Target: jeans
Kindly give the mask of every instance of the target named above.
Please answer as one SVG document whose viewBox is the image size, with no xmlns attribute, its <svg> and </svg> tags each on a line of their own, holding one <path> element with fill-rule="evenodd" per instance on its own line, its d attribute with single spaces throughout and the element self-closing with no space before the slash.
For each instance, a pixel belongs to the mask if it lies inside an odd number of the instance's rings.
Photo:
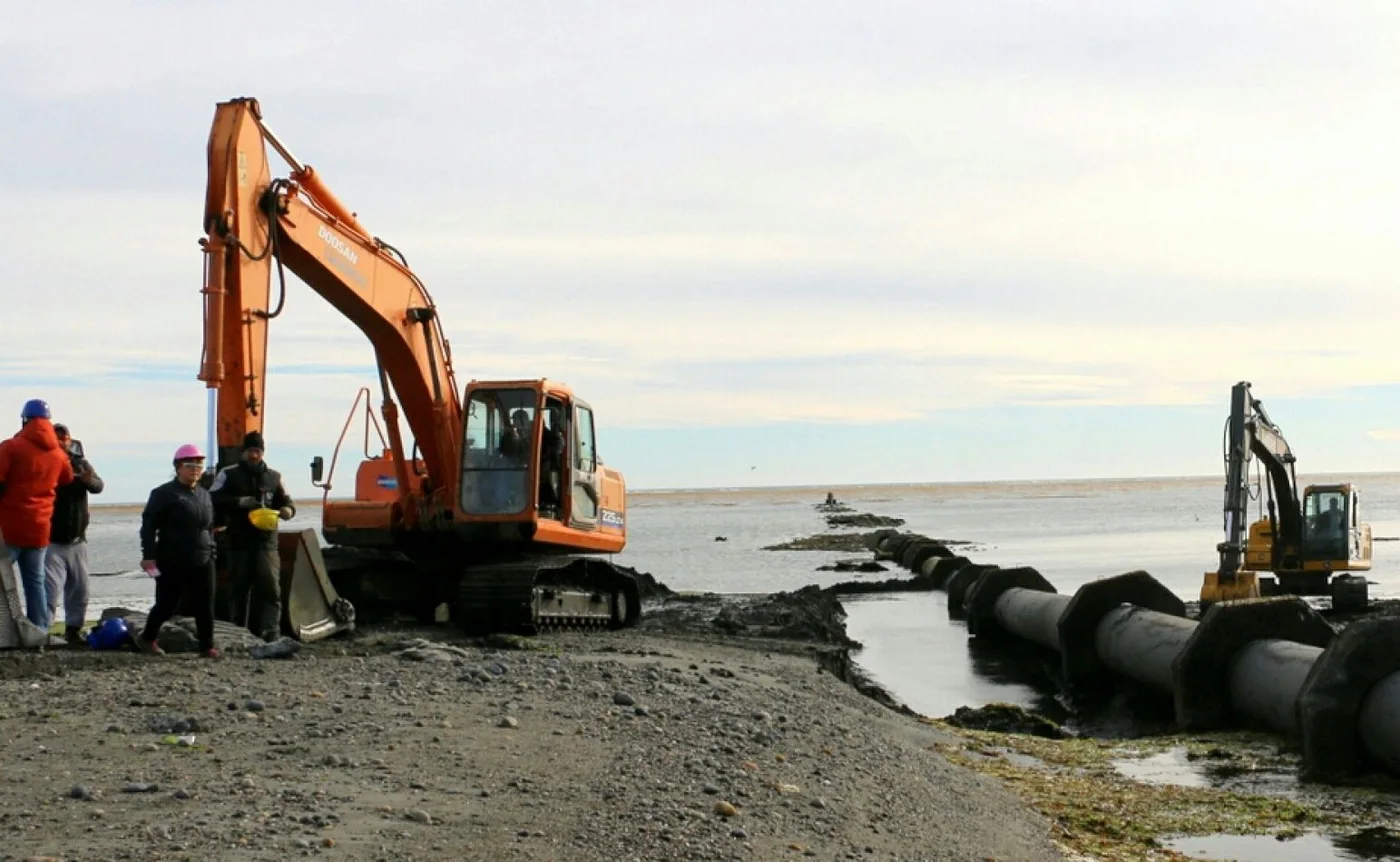
<svg viewBox="0 0 1400 862">
<path fill-rule="evenodd" d="M 86 542 L 81 540 L 70 543 L 51 543 L 48 547 L 46 557 L 48 604 L 50 619 L 56 617 L 59 603 L 62 599 L 66 628 L 74 632 L 81 630 L 88 607 L 88 551 Z"/>
<path fill-rule="evenodd" d="M 47 548 L 22 548 L 10 547 L 12 559 L 18 569 L 25 598 L 27 619 L 47 633 L 50 624 L 45 563 Z"/>
</svg>

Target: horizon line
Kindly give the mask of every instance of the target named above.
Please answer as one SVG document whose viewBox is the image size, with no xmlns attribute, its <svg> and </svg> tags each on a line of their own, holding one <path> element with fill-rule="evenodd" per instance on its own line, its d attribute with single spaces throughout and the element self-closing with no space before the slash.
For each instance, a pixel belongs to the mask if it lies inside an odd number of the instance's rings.
<svg viewBox="0 0 1400 862">
<path fill-rule="evenodd" d="M 789 491 L 933 487 L 962 487 L 984 485 L 1051 484 L 1175 481 L 1201 481 L 1215 479 L 1223 481 L 1223 477 L 1210 474 L 1173 474 L 1100 477 L 1062 477 L 1031 479 L 919 480 L 904 482 L 861 482 L 752 485 L 720 485 L 626 488 L 626 494 L 633 495 L 695 493 L 731 493 L 761 491 Z M 1400 476 L 1400 470 L 1374 470 L 1370 471 L 1323 471 L 1299 474 L 1303 476 Z M 90 500 L 90 508 L 127 507 L 144 504 L 144 501 L 102 501 Z M 321 497 L 316 503 L 353 501 L 354 497 Z"/>
</svg>

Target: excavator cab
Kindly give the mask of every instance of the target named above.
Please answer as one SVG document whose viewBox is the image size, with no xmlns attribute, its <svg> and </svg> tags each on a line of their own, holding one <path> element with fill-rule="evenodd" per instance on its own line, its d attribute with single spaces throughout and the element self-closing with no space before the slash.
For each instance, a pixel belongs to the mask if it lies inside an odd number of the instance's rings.
<svg viewBox="0 0 1400 862">
<path fill-rule="evenodd" d="M 597 452 L 592 408 L 563 385 L 545 380 L 470 382 L 465 395 L 458 517 L 478 536 L 490 524 L 532 523 L 535 541 L 550 545 L 568 537 L 570 543 L 588 542 L 598 550 L 620 550 L 625 539 L 625 491 L 619 474 L 602 467 Z"/>
<path fill-rule="evenodd" d="M 1284 568 L 1304 594 L 1325 592 L 1327 577 L 1336 572 L 1366 571 L 1371 568 L 1372 552 L 1371 526 L 1360 519 L 1359 492 L 1351 483 L 1311 485 L 1305 489 L 1302 500 L 1301 542 L 1297 550 L 1281 546 L 1276 552 L 1273 520 L 1265 516 L 1251 523 L 1244 549 L 1242 571 L 1255 572 L 1272 572 Z"/>
<path fill-rule="evenodd" d="M 1303 504 L 1303 567 L 1305 571 L 1335 572 L 1342 571 L 1366 571 L 1371 568 L 1372 540 L 1370 525 L 1360 520 L 1359 492 L 1349 483 L 1326 485 L 1310 485 L 1305 490 Z"/>
</svg>

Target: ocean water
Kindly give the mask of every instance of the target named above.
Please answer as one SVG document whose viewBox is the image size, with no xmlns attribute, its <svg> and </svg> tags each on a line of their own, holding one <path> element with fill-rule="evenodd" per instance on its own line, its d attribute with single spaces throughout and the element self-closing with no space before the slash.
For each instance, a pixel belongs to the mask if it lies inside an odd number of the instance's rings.
<svg viewBox="0 0 1400 862">
<path fill-rule="evenodd" d="M 1222 478 L 1189 478 L 832 487 L 840 500 L 858 511 L 905 518 L 904 530 L 977 544 L 967 555 L 978 562 L 1034 566 L 1064 594 L 1091 580 L 1143 568 L 1184 599 L 1196 598 L 1204 571 L 1215 568 L 1222 530 Z M 824 488 L 748 489 L 636 493 L 629 499 L 629 545 L 615 560 L 649 572 L 674 589 L 741 593 L 778 591 L 851 579 L 852 574 L 816 571 L 821 564 L 869 555 L 818 551 L 764 551 L 762 547 L 830 530 L 814 506 L 826 497 Z M 939 716 L 961 706 L 1004 700 L 1056 712 L 1044 675 L 999 655 L 995 649 L 969 640 L 964 624 L 948 620 L 943 593 L 908 593 L 844 599 L 849 633 L 864 645 L 856 659 L 871 676 L 920 713 Z M 125 572 L 93 579 L 93 612 L 115 604 L 149 605 L 153 584 L 137 572 L 139 510 L 95 507 L 89 536 L 92 572 Z M 1300 477 L 1301 482 L 1354 480 L 1361 488 L 1362 515 L 1378 538 L 1400 537 L 1400 474 L 1371 474 L 1347 477 Z M 1377 540 L 1370 575 L 1372 597 L 1400 597 L 1400 544 Z M 286 528 L 319 528 L 320 506 L 305 504 Z"/>
</svg>

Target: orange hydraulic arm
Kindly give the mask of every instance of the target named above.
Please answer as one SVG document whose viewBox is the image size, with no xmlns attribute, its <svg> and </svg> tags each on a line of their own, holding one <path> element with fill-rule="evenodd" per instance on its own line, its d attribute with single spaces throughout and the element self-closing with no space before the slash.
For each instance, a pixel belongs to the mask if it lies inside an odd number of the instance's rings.
<svg viewBox="0 0 1400 862">
<path fill-rule="evenodd" d="M 219 467 L 236 459 L 244 434 L 263 426 L 268 322 L 280 313 L 286 287 L 276 309 L 270 309 L 272 265 L 285 266 L 356 325 L 368 337 L 375 350 L 384 398 L 383 411 L 398 476 L 400 514 L 407 527 L 451 510 L 457 493 L 456 444 L 461 432 L 461 405 L 446 341 L 431 297 L 397 251 L 369 233 L 331 193 L 311 166 L 300 164 L 263 125 L 257 100 L 242 98 L 217 104 L 208 144 L 208 178 L 202 244 L 205 254 L 205 334 L 200 379 L 217 392 L 216 431 Z M 426 476 L 409 477 L 413 459 L 405 455 L 390 383 L 421 453 Z M 287 179 L 271 179 L 265 143 L 276 149 L 292 169 Z"/>
</svg>

